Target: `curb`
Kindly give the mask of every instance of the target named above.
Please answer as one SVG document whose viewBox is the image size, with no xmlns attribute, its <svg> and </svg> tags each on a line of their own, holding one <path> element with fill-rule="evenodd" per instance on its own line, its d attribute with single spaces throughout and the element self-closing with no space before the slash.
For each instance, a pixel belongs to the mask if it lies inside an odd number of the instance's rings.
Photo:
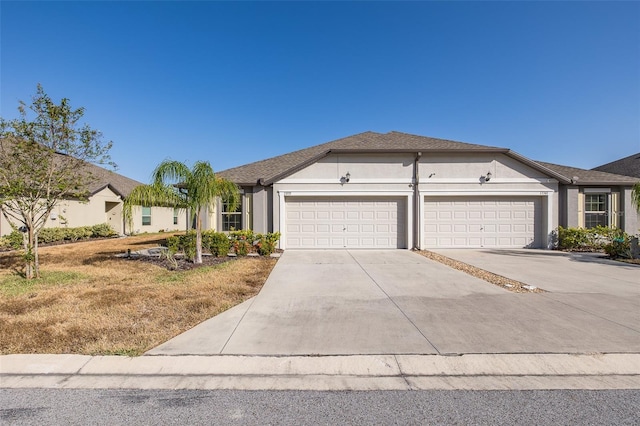
<svg viewBox="0 0 640 426">
<path fill-rule="evenodd" d="M 448 390 L 456 389 L 475 390 L 592 389 L 640 389 L 640 354 L 469 354 L 458 356 L 422 355 L 293 356 L 289 357 L 217 355 L 211 356 L 145 356 L 133 358 L 114 356 L 60 355 L 0 355 L 0 388 L 129 389 L 219 389 L 252 390 Z"/>
</svg>

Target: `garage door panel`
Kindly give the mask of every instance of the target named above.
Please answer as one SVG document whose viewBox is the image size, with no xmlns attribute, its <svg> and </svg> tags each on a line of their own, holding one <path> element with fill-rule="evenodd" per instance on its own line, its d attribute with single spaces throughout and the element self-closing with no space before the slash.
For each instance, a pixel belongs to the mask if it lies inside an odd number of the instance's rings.
<svg viewBox="0 0 640 426">
<path fill-rule="evenodd" d="M 287 222 L 285 226 L 286 232 L 286 248 L 406 248 L 406 226 L 404 222 L 406 217 L 406 198 L 402 197 L 287 197 L 285 205 Z M 313 217 L 303 213 L 314 212 Z"/>
<path fill-rule="evenodd" d="M 425 199 L 424 228 L 424 240 L 426 248 L 449 247 L 519 247 L 539 247 L 541 238 L 541 199 L 537 197 L 508 197 L 434 197 Z"/>
<path fill-rule="evenodd" d="M 286 229 L 289 234 L 289 232 L 294 233 L 298 233 L 301 231 L 301 227 L 300 225 L 292 224 L 288 224 Z"/>
<path fill-rule="evenodd" d="M 324 233 L 329 232 L 330 228 L 331 227 L 327 224 L 317 224 L 316 227 L 317 232 L 322 233 Z"/>
<path fill-rule="evenodd" d="M 360 229 L 360 226 L 356 224 L 347 224 L 345 228 L 344 228 L 346 233 L 358 233 Z"/>
</svg>

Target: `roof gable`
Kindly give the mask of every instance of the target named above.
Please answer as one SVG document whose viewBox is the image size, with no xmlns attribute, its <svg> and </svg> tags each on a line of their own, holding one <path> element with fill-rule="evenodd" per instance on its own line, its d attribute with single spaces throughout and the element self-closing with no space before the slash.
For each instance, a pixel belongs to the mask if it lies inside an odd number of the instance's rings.
<svg viewBox="0 0 640 426">
<path fill-rule="evenodd" d="M 268 185 L 293 173 L 309 165 L 330 153 L 353 152 L 363 153 L 380 152 L 420 152 L 424 151 L 441 152 L 454 151 L 509 152 L 507 149 L 415 135 L 399 132 L 391 132 L 384 134 L 369 131 L 275 157 L 222 171 L 218 174 L 238 184 L 253 185 L 257 184 Z"/>
<path fill-rule="evenodd" d="M 219 175 L 240 185 L 269 185 L 294 173 L 310 165 L 331 153 L 381 153 L 404 152 L 466 152 L 503 153 L 565 184 L 615 184 L 632 185 L 637 179 L 621 175 L 534 161 L 506 148 L 474 144 L 415 135 L 394 131 L 385 134 L 368 131 L 322 144 L 219 172 Z"/>
</svg>

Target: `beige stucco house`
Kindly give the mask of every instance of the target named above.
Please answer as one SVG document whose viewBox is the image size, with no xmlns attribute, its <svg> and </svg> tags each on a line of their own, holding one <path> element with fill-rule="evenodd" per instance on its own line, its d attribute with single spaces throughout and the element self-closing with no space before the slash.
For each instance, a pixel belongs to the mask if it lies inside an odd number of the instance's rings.
<svg viewBox="0 0 640 426">
<path fill-rule="evenodd" d="M 233 229 L 252 229 L 257 232 L 281 232 L 280 249 L 324 248 L 442 248 L 446 247 L 545 248 L 551 246 L 553 232 L 559 225 L 588 227 L 600 224 L 619 227 L 632 234 L 638 233 L 638 217 L 631 203 L 631 188 L 636 179 L 624 176 L 533 161 L 509 149 L 451 141 L 396 132 L 385 133 L 367 132 L 223 171 L 218 174 L 240 185 L 243 193 L 242 207 L 230 213 L 222 202 L 209 220 L 209 227 L 223 231 Z"/>
<path fill-rule="evenodd" d="M 123 216 L 123 200 L 131 191 L 135 187 L 142 184 L 119 174 L 88 163 L 87 168 L 96 180 L 89 186 L 90 195 L 88 201 L 84 202 L 70 199 L 60 201 L 54 209 L 48 219 L 45 227 L 76 227 L 107 223 L 119 234 L 124 234 L 178 230 L 184 230 L 187 226 L 187 213 L 173 208 L 157 207 L 145 207 L 139 206 L 134 208 L 132 224 L 126 223 Z M 12 228 L 4 216 L 0 214 L 0 236 L 12 233 Z"/>
</svg>

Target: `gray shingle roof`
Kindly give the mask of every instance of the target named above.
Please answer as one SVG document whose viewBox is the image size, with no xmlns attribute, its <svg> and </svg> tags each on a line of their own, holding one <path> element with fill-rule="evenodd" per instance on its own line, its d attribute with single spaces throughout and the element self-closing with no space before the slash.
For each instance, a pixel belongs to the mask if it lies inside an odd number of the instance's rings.
<svg viewBox="0 0 640 426">
<path fill-rule="evenodd" d="M 301 169 L 332 152 L 389 152 L 444 151 L 470 151 L 485 152 L 489 151 L 508 152 L 507 149 L 414 135 L 394 131 L 384 134 L 373 132 L 365 132 L 275 157 L 222 171 L 217 174 L 238 184 L 255 185 L 260 181 L 264 184 L 269 184 L 285 176 Z"/>
<path fill-rule="evenodd" d="M 569 183 L 574 177 L 578 177 L 577 184 L 634 184 L 637 179 L 610 173 L 576 168 L 531 160 L 505 148 L 474 144 L 421 136 L 394 131 L 383 134 L 369 131 L 293 152 L 222 171 L 217 174 L 240 185 L 268 185 L 293 173 L 309 165 L 330 153 L 359 152 L 416 152 L 420 151 L 431 152 L 498 152 L 506 154 L 557 179 L 563 183 Z"/>
<path fill-rule="evenodd" d="M 110 187 L 115 192 L 123 197 L 127 197 L 136 186 L 142 185 L 142 183 L 106 169 L 93 164 L 86 164 L 87 171 L 92 174 L 95 180 L 88 188 L 92 195 L 106 187 Z"/>
<path fill-rule="evenodd" d="M 570 179 L 578 178 L 575 184 L 582 185 L 589 184 L 596 185 L 594 184 L 606 185 L 611 184 L 616 185 L 631 185 L 639 181 L 637 178 L 599 171 L 593 170 L 589 170 L 537 161 L 537 163 L 553 171 Z"/>
<path fill-rule="evenodd" d="M 593 170 L 629 176 L 640 178 L 640 153 L 634 154 L 616 161 L 612 162 L 593 168 Z"/>
<path fill-rule="evenodd" d="M 87 188 L 91 196 L 92 195 L 107 187 L 111 188 L 115 193 L 124 197 L 128 196 L 135 187 L 142 184 L 142 183 L 119 174 L 94 164 L 85 162 L 83 166 L 86 172 L 92 175 L 92 181 Z M 0 142 L 9 145 L 12 141 L 9 139 L 2 139 Z M 67 154 L 57 153 L 58 158 L 63 159 Z"/>
</svg>

